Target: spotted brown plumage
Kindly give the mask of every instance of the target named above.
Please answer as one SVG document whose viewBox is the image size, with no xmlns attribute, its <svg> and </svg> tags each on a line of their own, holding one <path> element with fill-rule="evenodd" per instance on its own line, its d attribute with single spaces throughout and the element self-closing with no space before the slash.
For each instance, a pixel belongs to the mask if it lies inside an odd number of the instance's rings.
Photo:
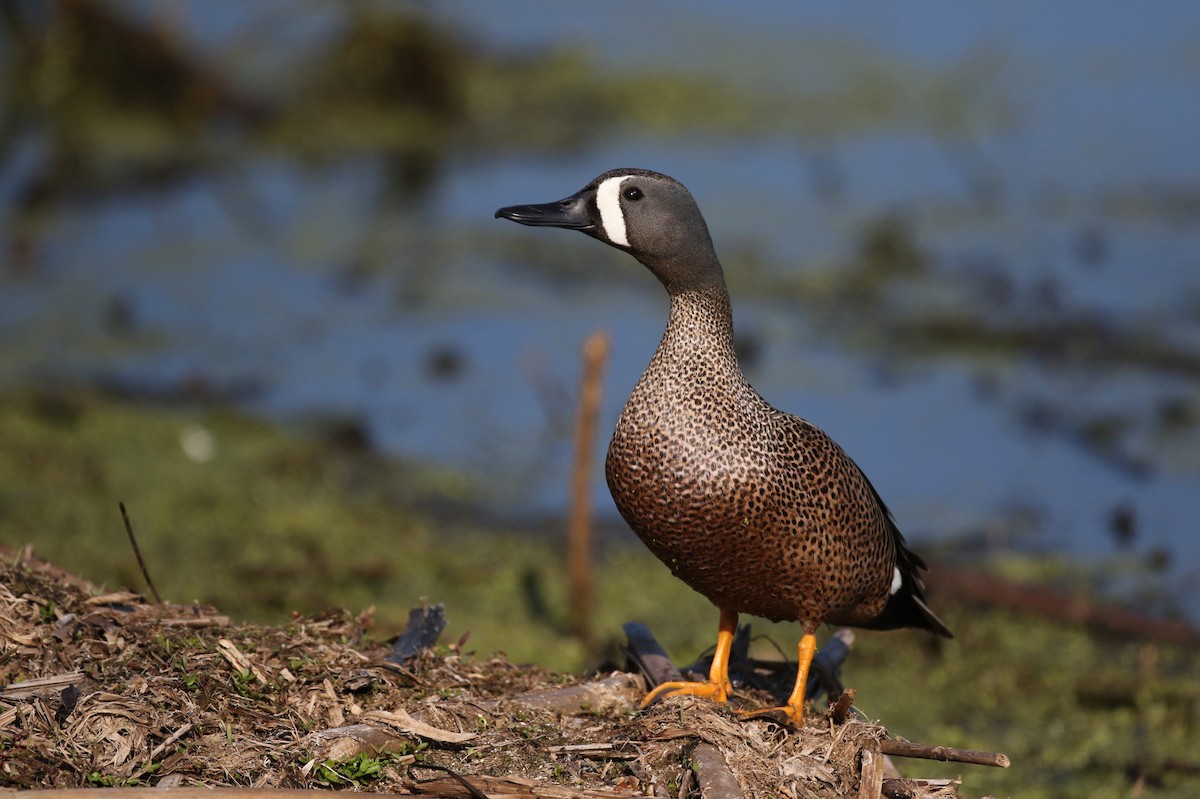
<svg viewBox="0 0 1200 799">
<path fill-rule="evenodd" d="M 925 604 L 920 574 L 926 564 L 908 548 L 891 515 L 863 472 L 829 436 L 806 420 L 773 408 L 752 388 L 740 369 L 734 349 L 730 302 L 722 270 L 703 217 L 689 191 L 673 178 L 647 170 L 619 169 L 602 174 L 577 193 L 556 203 L 501 208 L 495 215 L 528 225 L 574 228 L 632 254 L 658 278 L 670 296 L 669 320 L 658 348 L 625 405 L 608 451 L 605 474 L 616 506 L 633 531 L 674 574 L 718 606 L 721 617 L 717 650 L 707 683 L 669 683 L 648 694 L 646 704 L 663 695 L 694 694 L 725 701 L 728 694 L 728 653 L 739 612 L 803 624 L 796 687 L 784 710 L 795 724 L 802 722 L 804 690 L 818 627 L 825 622 L 877 629 L 917 627 L 950 637 L 951 633 Z"/>
</svg>

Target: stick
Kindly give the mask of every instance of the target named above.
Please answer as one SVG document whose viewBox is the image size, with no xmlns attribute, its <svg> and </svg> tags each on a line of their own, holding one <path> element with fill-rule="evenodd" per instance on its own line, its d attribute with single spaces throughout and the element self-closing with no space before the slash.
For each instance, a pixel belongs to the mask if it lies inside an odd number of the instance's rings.
<svg viewBox="0 0 1200 799">
<path fill-rule="evenodd" d="M 855 689 L 844 689 L 838 697 L 832 704 L 830 711 L 830 717 L 835 724 L 844 724 L 851 714 L 855 697 Z"/>
<path fill-rule="evenodd" d="M 411 792 L 449 799 L 467 798 L 478 799 L 480 794 L 490 797 L 505 797 L 511 799 L 634 799 L 634 795 L 629 793 L 598 789 L 577 789 L 520 777 L 500 777 L 484 775 L 460 775 L 446 768 L 425 764 L 413 764 L 404 787 Z M 430 779 L 417 779 L 413 772 L 418 769 L 434 769 L 446 773 L 450 776 Z"/>
<path fill-rule="evenodd" d="M 883 787 L 884 758 L 880 751 L 879 743 L 873 739 L 868 739 L 864 744 L 861 754 L 861 768 L 860 785 L 858 799 L 880 799 Z"/>
<path fill-rule="evenodd" d="M 38 696 L 44 697 L 59 693 L 68 686 L 76 686 L 83 683 L 86 677 L 81 670 L 44 677 L 31 679 L 0 687 L 0 694 L 6 699 L 23 700 Z"/>
<path fill-rule="evenodd" d="M 142 574 L 153 597 L 157 604 L 162 604 L 162 600 L 157 591 L 151 579 L 133 531 L 130 520 L 123 501 L 119 501 L 119 507 L 127 533 Z"/>
<path fill-rule="evenodd" d="M 961 749 L 956 748 L 912 743 L 907 741 L 885 740 L 880 743 L 880 751 L 884 754 L 905 757 L 926 759 L 947 762 L 956 762 L 1005 768 L 1010 766 L 1010 759 L 1005 754 Z"/>
<path fill-rule="evenodd" d="M 367 721 L 377 721 L 399 730 L 405 733 L 441 743 L 460 745 L 479 737 L 476 733 L 456 732 L 437 728 L 411 716 L 402 707 L 392 711 L 376 710 L 364 712 L 360 717 Z"/>
<path fill-rule="evenodd" d="M 721 751 L 711 744 L 702 742 L 695 747 L 692 757 L 693 765 L 699 785 L 702 799 L 742 799 L 742 792 L 736 777 L 730 769 Z"/>
<path fill-rule="evenodd" d="M 627 656 L 645 676 L 650 688 L 665 682 L 682 680 L 682 675 L 658 642 L 648 627 L 640 622 L 628 622 L 623 625 L 623 630 L 629 640 L 624 651 Z"/>
<path fill-rule="evenodd" d="M 591 639 L 590 619 L 593 601 L 591 554 L 592 544 L 590 490 L 595 434 L 602 392 L 602 376 L 610 341 L 604 331 L 598 330 L 590 334 L 583 344 L 583 373 L 581 381 L 575 440 L 575 458 L 572 473 L 568 531 L 568 575 L 570 590 L 570 621 L 573 634 L 583 645 L 585 650 L 590 649 Z"/>
<path fill-rule="evenodd" d="M 160 625 L 168 627 L 201 628 L 225 626 L 232 624 L 229 616 L 208 616 L 206 617 L 183 619 L 164 619 L 159 621 Z"/>
<path fill-rule="evenodd" d="M 888 799 L 918 799 L 930 796 L 957 796 L 956 788 L 960 781 L 943 779 L 935 780 L 892 778 L 882 780 L 882 796 Z M 943 789 L 951 789 L 953 793 L 942 793 Z"/>
</svg>

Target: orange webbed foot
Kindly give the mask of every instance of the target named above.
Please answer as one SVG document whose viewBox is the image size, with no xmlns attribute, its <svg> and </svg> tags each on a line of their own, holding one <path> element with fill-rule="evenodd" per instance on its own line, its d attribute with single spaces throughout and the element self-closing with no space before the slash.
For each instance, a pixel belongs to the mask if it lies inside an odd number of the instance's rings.
<svg viewBox="0 0 1200 799">
<path fill-rule="evenodd" d="M 806 632 L 798 644 L 798 667 L 795 685 L 786 705 L 753 711 L 738 712 L 744 718 L 752 718 L 782 714 L 789 726 L 796 729 L 803 728 L 805 711 L 805 698 L 809 669 L 816 650 L 815 637 L 812 633 Z"/>
<path fill-rule="evenodd" d="M 662 683 L 649 692 L 642 701 L 641 708 L 645 708 L 660 698 L 672 696 L 696 696 L 710 699 L 718 703 L 726 703 L 732 690 L 728 675 L 728 664 L 736 627 L 737 613 L 726 609 L 721 609 L 717 643 L 714 653 L 708 680 L 703 682 L 681 681 L 673 681 Z"/>
<path fill-rule="evenodd" d="M 641 708 L 645 708 L 659 699 L 674 696 L 696 696 L 710 699 L 717 703 L 726 703 L 732 690 L 730 684 L 711 681 L 700 682 L 678 681 L 673 681 L 660 684 L 647 694 L 642 701 Z"/>
</svg>

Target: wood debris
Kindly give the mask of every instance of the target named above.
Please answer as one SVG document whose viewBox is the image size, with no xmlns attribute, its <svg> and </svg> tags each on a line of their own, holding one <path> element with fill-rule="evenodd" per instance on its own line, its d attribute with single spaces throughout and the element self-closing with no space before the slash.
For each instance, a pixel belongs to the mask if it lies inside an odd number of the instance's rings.
<svg viewBox="0 0 1200 799">
<path fill-rule="evenodd" d="M 0 788 L 29 789 L 171 787 L 241 788 L 237 796 L 271 789 L 348 787 L 376 792 L 469 799 L 620 799 L 637 795 L 670 799 L 801 799 L 956 796 L 958 783 L 902 779 L 884 769 L 885 753 L 912 745 L 888 740 L 886 729 L 849 718 L 842 724 L 816 712 L 804 729 L 793 732 L 767 719 L 745 720 L 724 707 L 686 697 L 665 700 L 644 712 L 635 712 L 645 688 L 640 676 L 619 672 L 591 679 L 566 677 L 498 658 L 471 658 L 451 648 L 419 652 L 397 665 L 392 650 L 364 639 L 372 618 L 340 611 L 295 619 L 285 626 L 235 625 L 209 607 L 150 604 L 128 591 L 98 595 L 86 585 L 26 556 L 0 564 Z M 958 750 L 926 746 L 926 756 L 960 759 Z"/>
</svg>

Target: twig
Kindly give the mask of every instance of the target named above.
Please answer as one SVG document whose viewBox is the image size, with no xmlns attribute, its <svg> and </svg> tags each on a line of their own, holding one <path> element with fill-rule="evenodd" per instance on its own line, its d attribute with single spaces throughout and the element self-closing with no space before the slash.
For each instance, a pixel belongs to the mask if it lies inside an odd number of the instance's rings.
<svg viewBox="0 0 1200 799">
<path fill-rule="evenodd" d="M 134 534 L 132 527 L 125 505 L 123 501 L 119 501 L 119 507 L 127 533 L 142 574 L 153 597 L 157 604 L 162 604 L 162 600 L 154 585 L 150 576 Z"/>
<path fill-rule="evenodd" d="M 159 744 L 149 755 L 148 761 L 154 761 L 159 755 L 176 741 L 193 728 L 194 724 L 189 722 L 184 724 Z"/>
<path fill-rule="evenodd" d="M 360 717 L 367 721 L 377 721 L 409 734 L 437 742 L 459 745 L 475 739 L 479 736 L 474 733 L 455 732 L 438 728 L 412 717 L 403 708 L 392 711 L 375 710 L 362 713 Z"/>
<path fill-rule="evenodd" d="M 551 754 L 568 754 L 581 757 L 605 760 L 633 760 L 641 755 L 635 751 L 618 751 L 618 744 L 608 742 L 606 743 L 590 743 L 554 746 L 547 747 L 546 751 Z"/>
<path fill-rule="evenodd" d="M 882 781 L 882 796 L 888 799 L 916 799 L 920 797 L 943 796 L 957 796 L 956 786 L 960 784 L 958 780 L 939 779 L 935 780 L 895 778 L 889 778 Z M 941 793 L 948 788 L 950 793 Z M 934 791 L 940 792 L 935 795 Z"/>
<path fill-rule="evenodd" d="M 250 656 L 238 649 L 234 643 L 228 638 L 221 638 L 218 642 L 217 650 L 238 673 L 249 676 L 253 675 L 260 685 L 268 685 L 271 681 L 263 669 Z"/>
<path fill-rule="evenodd" d="M 488 799 L 488 795 L 471 783 L 466 778 L 455 771 L 445 766 L 430 764 L 422 764 L 421 767 L 427 769 L 440 771 L 447 774 L 464 788 L 473 799 Z M 432 782 L 432 780 L 417 781 L 417 785 Z M 416 766 L 410 766 L 409 772 L 411 776 Z"/>
<path fill-rule="evenodd" d="M 695 782 L 695 774 L 693 770 L 685 770 L 680 782 L 679 789 L 675 799 L 686 799 L 691 793 L 692 787 Z"/>
<path fill-rule="evenodd" d="M 508 799 L 633 799 L 633 794 L 599 789 L 577 789 L 520 777 L 499 777 L 484 775 L 461 775 L 448 768 L 425 763 L 411 765 L 405 788 L 414 793 L 454 799 L 458 797 L 469 797 L 473 799 L 501 797 Z M 445 772 L 449 777 L 418 779 L 415 773 L 417 769 L 430 769 Z"/>
<path fill-rule="evenodd" d="M 553 754 L 570 753 L 579 755 L 583 754 L 604 753 L 609 752 L 615 748 L 615 744 L 610 742 L 606 743 L 590 743 L 563 745 L 559 745 L 546 747 L 546 751 Z"/>
<path fill-rule="evenodd" d="M 880 743 L 880 751 L 887 755 L 980 765 L 1008 768 L 1010 764 L 1009 758 L 1005 754 L 978 751 L 931 745 L 927 745 L 895 740 L 885 740 Z"/>
<path fill-rule="evenodd" d="M 830 708 L 830 716 L 834 724 L 844 724 L 850 716 L 852 711 L 855 694 L 855 689 L 844 689 Z"/>
<path fill-rule="evenodd" d="M 161 626 L 172 627 L 199 628 L 228 626 L 232 623 L 229 616 L 207 616 L 206 617 L 177 619 L 163 619 L 158 622 Z"/>
<path fill-rule="evenodd" d="M 61 674 L 27 680 L 0 687 L 0 694 L 6 699 L 23 700 L 38 696 L 48 696 L 58 693 L 67 686 L 73 686 L 81 684 L 85 679 L 84 673 L 80 671 L 75 671 Z"/>
</svg>

